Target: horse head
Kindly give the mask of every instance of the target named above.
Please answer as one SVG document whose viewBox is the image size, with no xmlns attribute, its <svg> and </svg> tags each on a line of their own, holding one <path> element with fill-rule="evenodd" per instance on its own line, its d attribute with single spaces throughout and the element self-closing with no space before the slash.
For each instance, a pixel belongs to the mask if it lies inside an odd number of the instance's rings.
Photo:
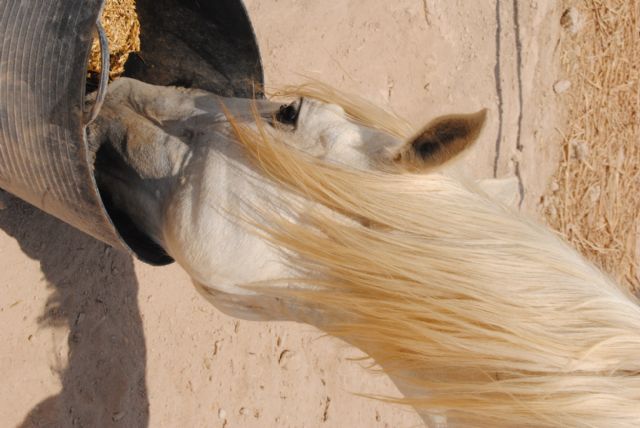
<svg viewBox="0 0 640 428">
<path fill-rule="evenodd" d="M 498 199 L 513 200 L 514 180 L 474 183 L 445 174 L 440 168 L 472 146 L 482 128 L 487 112 L 439 117 L 415 134 L 402 120 L 354 97 L 343 96 L 327 88 L 298 88 L 289 103 L 219 98 L 202 91 L 155 87 L 126 79 L 112 85 L 109 96 L 89 135 L 99 148 L 95 174 L 100 188 L 110 201 L 188 272 L 202 295 L 223 311 L 249 319 L 285 319 L 310 323 L 364 350 L 396 383 L 406 398 L 394 400 L 415 406 L 429 424 L 447 422 L 477 426 L 637 426 L 640 416 L 640 306 L 637 299 L 590 263 L 549 230 L 526 219 Z"/>
</svg>

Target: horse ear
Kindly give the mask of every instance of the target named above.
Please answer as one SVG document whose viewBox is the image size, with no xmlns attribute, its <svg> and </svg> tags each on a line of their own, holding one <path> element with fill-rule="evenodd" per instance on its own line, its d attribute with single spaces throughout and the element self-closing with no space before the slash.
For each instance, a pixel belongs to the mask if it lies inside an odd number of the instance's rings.
<svg viewBox="0 0 640 428">
<path fill-rule="evenodd" d="M 474 143 L 483 128 L 487 113 L 487 108 L 472 114 L 462 115 L 450 115 L 437 118 L 430 122 L 426 127 L 407 143 L 403 145 L 393 158 L 394 163 L 407 169 L 420 171 L 438 166 L 452 159 Z"/>
</svg>

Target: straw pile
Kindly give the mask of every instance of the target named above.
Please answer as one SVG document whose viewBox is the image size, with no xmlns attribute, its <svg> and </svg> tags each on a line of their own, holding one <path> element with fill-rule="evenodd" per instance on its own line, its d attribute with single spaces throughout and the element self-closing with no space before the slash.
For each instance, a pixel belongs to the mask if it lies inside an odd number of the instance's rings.
<svg viewBox="0 0 640 428">
<path fill-rule="evenodd" d="M 572 84 L 567 91 L 569 122 L 564 134 L 563 156 L 554 180 L 544 202 L 547 221 L 586 256 L 640 295 L 639 257 L 640 253 L 640 152 L 639 114 L 640 36 L 638 19 L 640 0 L 564 1 L 568 8 L 560 21 L 566 31 L 562 41 L 563 69 Z"/>
<path fill-rule="evenodd" d="M 106 0 L 101 19 L 102 24 L 109 41 L 110 57 L 110 77 L 114 78 L 120 75 L 124 72 L 124 65 L 128 57 L 131 52 L 136 52 L 140 50 L 140 27 L 135 7 L 135 0 Z M 100 50 L 98 41 L 96 37 L 92 47 L 88 69 L 90 74 L 99 74 L 101 69 L 100 60 Z"/>
</svg>

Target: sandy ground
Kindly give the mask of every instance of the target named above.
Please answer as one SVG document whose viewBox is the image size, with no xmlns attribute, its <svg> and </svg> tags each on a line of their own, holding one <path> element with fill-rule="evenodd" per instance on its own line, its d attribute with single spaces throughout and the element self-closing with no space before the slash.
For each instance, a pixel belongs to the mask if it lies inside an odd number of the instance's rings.
<svg viewBox="0 0 640 428">
<path fill-rule="evenodd" d="M 0 378 L 0 421 L 2 426 L 247 427 L 412 427 L 421 425 L 413 411 L 355 396 L 352 392 L 398 394 L 385 376 L 374 376 L 349 359 L 359 353 L 307 326 L 284 323 L 248 323 L 225 317 L 201 299 L 178 267 L 151 268 L 115 251 L 8 195 L 0 195 L 0 315 Z M 524 192 L 523 210 L 536 217 L 537 202 L 555 166 L 559 148 L 555 128 L 561 121 L 558 105 L 562 100 L 551 88 L 558 78 L 559 11 L 552 0 L 500 2 L 413 0 L 382 1 L 247 0 L 262 52 L 267 83 L 272 86 L 304 81 L 302 75 L 316 76 L 335 86 L 389 106 L 418 125 L 439 114 L 491 108 L 489 123 L 473 153 L 465 161 L 465 169 L 479 177 L 520 175 Z"/>
</svg>

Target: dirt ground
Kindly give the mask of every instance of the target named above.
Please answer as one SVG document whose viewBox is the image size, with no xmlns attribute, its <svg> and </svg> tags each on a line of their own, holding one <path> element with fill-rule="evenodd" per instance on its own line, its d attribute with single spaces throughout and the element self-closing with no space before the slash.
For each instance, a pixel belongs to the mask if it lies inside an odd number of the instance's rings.
<svg viewBox="0 0 640 428">
<path fill-rule="evenodd" d="M 412 410 L 355 396 L 353 392 L 398 394 L 385 376 L 375 376 L 348 359 L 359 353 L 307 326 L 284 323 L 253 323 L 234 320 L 216 311 L 197 295 L 186 275 L 176 265 L 154 269 L 115 251 L 8 195 L 2 195 L 0 217 L 0 344 L 0 419 L 2 426 L 243 427 L 414 427 L 422 424 Z M 562 95 L 553 91 L 554 82 L 561 79 L 557 50 L 562 10 L 551 0 L 500 2 L 409 0 L 353 2 L 321 2 L 309 0 L 247 0 L 247 5 L 261 48 L 268 87 L 301 82 L 308 75 L 390 107 L 419 126 L 437 114 L 491 109 L 489 123 L 473 153 L 465 161 L 465 169 L 478 177 L 517 175 L 521 179 L 524 201 L 521 210 L 538 217 L 538 201 L 556 167 L 560 144 L 556 129 L 562 122 Z"/>
</svg>

